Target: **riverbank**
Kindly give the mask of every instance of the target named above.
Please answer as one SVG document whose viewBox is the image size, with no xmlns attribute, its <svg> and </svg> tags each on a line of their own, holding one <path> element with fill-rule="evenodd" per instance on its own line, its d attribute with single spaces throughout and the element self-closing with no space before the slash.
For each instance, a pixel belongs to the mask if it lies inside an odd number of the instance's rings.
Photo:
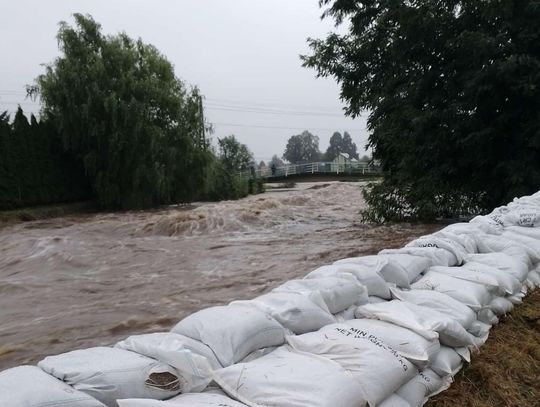
<svg viewBox="0 0 540 407">
<path fill-rule="evenodd" d="M 87 201 L 82 202 L 64 203 L 49 205 L 22 208 L 11 210 L 0 211 L 0 228 L 17 223 L 22 222 L 41 220 L 76 214 L 97 212 L 97 211 L 93 202 Z"/>
<path fill-rule="evenodd" d="M 471 364 L 465 368 L 456 376 L 455 381 L 449 389 L 429 401 L 425 406 L 432 407 L 468 406 L 473 407 L 528 406 L 537 406 L 540 398 L 540 290 L 536 290 L 524 299 L 523 304 L 516 306 L 513 312 L 501 320 L 499 324 L 492 329 L 488 340 L 478 353 L 473 354 Z"/>
</svg>

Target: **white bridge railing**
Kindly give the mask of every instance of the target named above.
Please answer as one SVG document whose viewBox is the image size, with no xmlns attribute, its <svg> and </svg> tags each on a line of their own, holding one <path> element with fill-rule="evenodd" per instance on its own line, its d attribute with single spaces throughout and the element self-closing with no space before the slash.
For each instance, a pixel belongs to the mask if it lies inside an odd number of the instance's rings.
<svg viewBox="0 0 540 407">
<path fill-rule="evenodd" d="M 381 173 L 381 169 L 369 163 L 346 163 L 324 162 L 314 162 L 302 164 L 291 164 L 273 168 L 271 167 L 264 167 L 261 169 L 252 169 L 238 173 L 241 177 L 274 178 L 281 178 L 296 175 L 323 174 L 329 175 L 333 174 L 337 175 L 341 174 L 352 175 L 372 175 Z"/>
</svg>

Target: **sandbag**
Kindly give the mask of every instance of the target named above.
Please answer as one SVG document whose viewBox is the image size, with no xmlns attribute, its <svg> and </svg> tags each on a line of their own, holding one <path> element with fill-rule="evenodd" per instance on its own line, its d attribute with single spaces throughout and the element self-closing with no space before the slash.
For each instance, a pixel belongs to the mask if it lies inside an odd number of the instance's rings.
<svg viewBox="0 0 540 407">
<path fill-rule="evenodd" d="M 405 247 L 427 247 L 438 248 L 443 249 L 451 253 L 455 257 L 450 261 L 449 266 L 460 265 L 463 263 L 463 258 L 467 253 L 464 247 L 456 241 L 451 239 L 448 239 L 444 237 L 433 235 L 427 235 L 409 242 Z"/>
<path fill-rule="evenodd" d="M 435 310 L 455 320 L 466 329 L 468 330 L 471 325 L 477 318 L 476 313 L 466 305 L 443 293 L 432 290 L 421 290 L 413 289 L 408 291 L 402 290 L 392 289 L 392 296 L 397 299 Z"/>
<path fill-rule="evenodd" d="M 251 407 L 326 407 L 330 406 L 349 407 L 360 407 L 365 406 L 367 402 L 361 387 L 351 374 L 344 369 L 338 364 L 326 358 L 306 353 L 294 351 L 288 346 L 282 346 L 271 353 L 251 362 L 236 364 L 214 372 L 214 379 L 219 386 L 233 398 Z"/>
<path fill-rule="evenodd" d="M 538 268 L 530 271 L 527 277 L 526 281 L 529 286 L 530 289 L 534 289 L 540 287 L 540 273 L 538 272 Z"/>
<path fill-rule="evenodd" d="M 354 314 L 357 307 L 358 306 L 354 305 L 341 312 L 334 315 L 335 319 L 334 323 L 335 322 L 344 322 L 355 318 Z"/>
<path fill-rule="evenodd" d="M 492 297 L 490 290 L 485 285 L 453 277 L 448 275 L 430 270 L 420 280 L 413 284 L 411 288 L 415 289 L 434 290 L 446 294 L 468 306 L 476 312 L 486 306 L 491 301 Z"/>
<path fill-rule="evenodd" d="M 254 307 L 243 305 L 230 305 L 213 307 L 201 310 L 185 318 L 176 325 L 171 331 L 199 341 L 210 347 L 222 366 L 228 366 L 239 361 L 255 350 L 269 347 L 282 345 L 285 340 L 285 332 L 283 327 L 269 315 Z"/>
<path fill-rule="evenodd" d="M 466 253 L 476 253 L 478 249 L 475 236 L 470 234 L 458 233 L 454 233 L 446 228 L 434 233 L 433 236 L 440 237 L 453 241 L 464 249 Z"/>
<path fill-rule="evenodd" d="M 523 300 L 524 294 L 522 293 L 517 293 L 517 294 L 510 296 L 504 297 L 513 304 L 516 305 L 518 305 L 522 303 L 522 298 Z"/>
<path fill-rule="evenodd" d="M 404 357 L 419 368 L 423 368 L 427 366 L 430 360 L 440 349 L 440 345 L 438 339 L 429 340 L 409 329 L 398 326 L 388 322 L 372 319 L 353 319 L 343 323 L 351 327 L 350 332 L 359 337 L 372 338 L 377 338 L 392 348 L 396 350 Z M 322 328 L 321 333 L 333 329 L 334 325 Z"/>
<path fill-rule="evenodd" d="M 416 406 L 411 406 L 408 402 L 401 397 L 396 394 L 392 394 L 391 396 L 381 402 L 377 407 L 414 407 Z"/>
<path fill-rule="evenodd" d="M 182 335 L 170 332 L 164 332 L 129 336 L 131 337 L 117 343 L 114 347 L 134 352 L 156 359 L 177 369 L 182 376 L 182 381 L 185 383 L 183 392 L 198 392 L 203 390 L 211 381 L 211 370 L 222 367 L 212 351 L 208 346 L 200 342 Z"/>
<path fill-rule="evenodd" d="M 518 234 L 511 230 L 505 230 L 500 237 L 506 239 L 511 242 L 515 245 L 519 243 L 521 248 L 525 249 L 531 261 L 531 265 L 540 262 L 540 241 L 536 237 L 532 237 L 528 236 L 521 232 L 525 228 L 521 228 Z"/>
<path fill-rule="evenodd" d="M 470 272 L 488 274 L 493 276 L 496 278 L 498 287 L 499 287 L 498 294 L 501 296 L 508 295 L 512 295 L 520 291 L 521 285 L 520 281 L 515 277 L 513 275 L 506 272 L 495 267 L 489 266 L 485 264 L 477 262 L 468 262 L 461 267 Z"/>
<path fill-rule="evenodd" d="M 426 402 L 428 398 L 433 396 L 449 388 L 452 381 L 450 376 L 441 377 L 435 373 L 432 369 L 425 369 L 416 376 L 397 390 L 395 394 L 405 400 L 412 406 L 421 406 Z"/>
<path fill-rule="evenodd" d="M 460 267 L 444 267 L 438 266 L 430 268 L 430 271 L 447 275 L 455 278 L 477 283 L 488 287 L 491 292 L 499 293 L 499 283 L 496 277 L 490 274 L 487 274 L 481 271 L 473 265 L 472 269 L 468 269 L 462 266 Z M 501 294 L 505 294 L 504 289 Z"/>
<path fill-rule="evenodd" d="M 408 254 L 416 256 L 423 257 L 431 261 L 430 265 L 433 266 L 437 265 L 444 266 L 451 266 L 456 264 L 457 260 L 454 255 L 450 252 L 446 250 L 434 247 L 405 247 L 397 249 L 387 249 L 379 251 L 379 255 L 396 254 Z"/>
<path fill-rule="evenodd" d="M 514 208 L 507 213 L 503 216 L 504 222 L 509 225 L 520 227 L 530 227 L 532 228 L 540 226 L 540 209 L 532 207 L 523 207 L 519 208 Z"/>
<path fill-rule="evenodd" d="M 21 366 L 9 369 L 0 372 L 0 406 L 13 407 L 105 407 L 102 403 L 89 395 L 74 389 L 67 384 L 46 373 L 39 368 L 34 366 Z"/>
<path fill-rule="evenodd" d="M 385 303 L 375 304 L 369 304 L 358 307 L 354 315 L 358 318 L 368 318 L 382 320 L 410 329 L 429 340 L 439 339 L 440 344 L 454 347 L 467 346 L 477 346 L 478 339 L 464 329 L 465 328 L 453 319 L 439 312 L 429 308 L 398 300 L 393 300 Z"/>
<path fill-rule="evenodd" d="M 123 398 L 141 398 L 164 399 L 171 397 L 183 391 L 186 385 L 180 373 L 171 366 L 139 354 L 121 349 L 104 347 L 87 348 L 53 356 L 49 356 L 38 363 L 39 367 L 47 373 L 102 402 L 108 406 L 116 406 L 116 400 Z"/>
<path fill-rule="evenodd" d="M 463 362 L 470 362 L 470 352 L 465 348 L 458 348 L 454 349 L 450 347 L 442 346 L 438 354 L 437 354 L 430 367 L 439 377 L 451 376 L 455 376 L 461 369 Z"/>
<path fill-rule="evenodd" d="M 488 306 L 493 312 L 495 315 L 500 316 L 506 315 L 508 313 L 512 311 L 514 306 L 513 303 L 506 298 L 502 297 L 495 297 L 490 303 Z"/>
<path fill-rule="evenodd" d="M 390 297 L 390 293 L 388 285 L 379 273 L 379 266 L 387 262 L 383 259 L 379 259 L 375 267 L 371 267 L 364 265 L 352 263 L 340 263 L 327 266 L 323 266 L 313 271 L 306 276 L 306 278 L 313 278 L 330 276 L 342 273 L 349 273 L 355 277 L 360 283 L 366 287 L 369 295 L 374 295 L 382 298 L 389 299 Z"/>
<path fill-rule="evenodd" d="M 343 259 L 333 263 L 338 265 L 345 264 L 354 264 L 361 265 L 368 269 L 376 270 L 386 282 L 393 283 L 400 287 L 408 288 L 412 280 L 430 266 L 429 260 L 424 258 L 407 254 L 399 253 L 390 255 L 384 254 L 376 256 L 367 256 Z M 376 294 L 370 292 L 370 295 L 378 295 Z"/>
<path fill-rule="evenodd" d="M 285 328 L 297 334 L 300 334 L 317 330 L 326 325 L 337 322 L 335 318 L 330 312 L 324 300 L 318 291 L 311 292 L 271 292 L 247 301 L 234 301 L 230 305 L 241 304 L 247 304 L 255 306 L 264 312 L 270 315 Z"/>
<path fill-rule="evenodd" d="M 290 280 L 279 286 L 272 291 L 277 292 L 290 292 L 307 293 L 317 291 L 320 293 L 330 312 L 333 314 L 340 312 L 355 304 L 363 304 L 368 302 L 368 296 L 367 289 L 354 278 L 351 274 L 344 273 L 331 277 L 311 277 L 299 280 Z"/>
<path fill-rule="evenodd" d="M 214 393 L 189 393 L 187 394 L 182 394 L 165 401 L 142 399 L 130 399 L 118 400 L 119 407 L 245 407 L 245 404 L 239 402 L 232 399 L 224 394 Z"/>
<path fill-rule="evenodd" d="M 379 303 L 388 301 L 388 299 L 386 299 L 376 296 L 369 296 L 368 301 L 370 303 Z"/>
<path fill-rule="evenodd" d="M 465 257 L 465 264 L 472 262 L 484 264 L 488 266 L 496 268 L 512 276 L 521 282 L 525 281 L 529 269 L 526 262 L 521 261 L 518 259 L 513 258 L 507 254 L 503 253 L 485 253 L 481 254 L 470 254 Z"/>
<path fill-rule="evenodd" d="M 506 237 L 489 235 L 484 238 L 479 246 L 480 253 L 484 253 L 499 252 L 507 254 L 517 260 L 524 262 L 526 266 L 528 270 L 535 261 L 537 254 L 535 250 L 530 248 L 525 244 L 516 240 L 511 240 Z"/>
<path fill-rule="evenodd" d="M 487 308 L 486 308 L 479 310 L 477 314 L 478 316 L 478 320 L 486 324 L 493 325 L 495 325 L 499 323 L 499 319 L 498 318 L 491 309 Z"/>
<path fill-rule="evenodd" d="M 476 218 L 471 219 L 469 223 L 477 227 L 481 230 L 487 234 L 497 235 L 502 233 L 506 225 L 502 216 L 500 215 L 495 214 L 491 215 L 481 215 L 474 217 Z"/>
<path fill-rule="evenodd" d="M 417 374 L 418 370 L 396 350 L 376 337 L 363 334 L 354 328 L 345 324 L 335 324 L 319 331 L 296 336 L 287 336 L 287 343 L 297 351 L 305 352 L 329 359 L 337 363 L 352 375 L 362 390 L 370 406 L 375 406 L 386 398 Z"/>
</svg>

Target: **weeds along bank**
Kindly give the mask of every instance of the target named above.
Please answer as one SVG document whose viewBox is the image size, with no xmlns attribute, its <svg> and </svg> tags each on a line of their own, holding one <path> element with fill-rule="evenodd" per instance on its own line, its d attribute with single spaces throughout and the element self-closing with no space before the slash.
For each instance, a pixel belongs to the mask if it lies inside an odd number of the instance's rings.
<svg viewBox="0 0 540 407">
<path fill-rule="evenodd" d="M 36 366 L 17 367 L 0 373 L 0 405 L 21 406 L 49 405 L 100 406 L 352 406 L 420 406 L 429 397 L 447 389 L 464 362 L 474 361 L 475 353 L 487 340 L 491 329 L 502 315 L 511 312 L 527 293 L 540 285 L 538 266 L 540 256 L 540 192 L 532 196 L 520 198 L 488 215 L 475 218 L 471 222 L 451 225 L 438 232 L 415 239 L 402 248 L 382 251 L 377 255 L 343 259 L 316 269 L 303 278 L 288 281 L 270 292 L 256 298 L 204 309 L 184 318 L 169 331 L 131 336 L 110 347 L 83 349 L 45 358 Z"/>
</svg>

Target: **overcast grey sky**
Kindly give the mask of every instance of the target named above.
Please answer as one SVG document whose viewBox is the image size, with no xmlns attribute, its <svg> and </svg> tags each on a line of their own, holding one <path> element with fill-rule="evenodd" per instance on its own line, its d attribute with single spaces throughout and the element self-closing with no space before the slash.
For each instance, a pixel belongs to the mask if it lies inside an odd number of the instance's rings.
<svg viewBox="0 0 540 407">
<path fill-rule="evenodd" d="M 133 37 L 141 37 L 145 42 L 153 44 L 174 64 L 177 76 L 189 83 L 198 86 L 205 97 L 206 117 L 215 127 L 214 140 L 233 133 L 252 150 L 257 160 L 268 160 L 274 154 L 282 155 L 287 139 L 306 128 L 320 137 L 320 148 L 324 152 L 333 131 L 349 131 L 362 154 L 367 137 L 365 116 L 353 120 L 343 115 L 338 86 L 333 79 L 316 79 L 314 71 L 302 68 L 298 55 L 308 52 L 306 37 L 323 37 L 334 28 L 331 20 L 320 20 L 321 11 L 316 0 L 88 0 L 18 0 L 2 4 L 0 15 L 0 110 L 15 111 L 19 102 L 25 111 L 38 111 L 40 105 L 25 99 L 25 86 L 44 70 L 41 64 L 51 62 L 58 54 L 56 35 L 59 20 L 73 22 L 71 15 L 76 12 L 90 14 L 101 24 L 104 33 L 113 34 L 122 31 Z"/>
</svg>

